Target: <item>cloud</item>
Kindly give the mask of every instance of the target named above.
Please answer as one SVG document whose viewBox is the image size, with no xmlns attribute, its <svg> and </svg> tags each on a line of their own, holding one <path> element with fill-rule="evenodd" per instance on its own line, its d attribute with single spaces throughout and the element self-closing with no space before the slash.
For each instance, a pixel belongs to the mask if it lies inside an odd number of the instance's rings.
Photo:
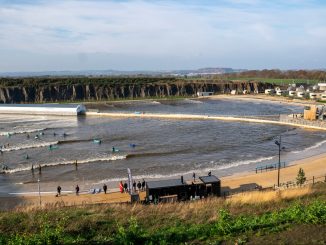
<svg viewBox="0 0 326 245">
<path fill-rule="evenodd" d="M 134 65 L 134 69 L 148 65 L 147 60 L 156 61 L 156 68 L 164 67 L 171 59 L 179 60 L 179 65 L 174 62 L 174 66 L 182 67 L 182 63 L 191 60 L 194 67 L 203 64 L 207 61 L 207 65 L 226 64 L 233 67 L 232 62 L 242 67 L 249 65 L 254 67 L 265 62 L 265 67 L 277 65 L 268 58 L 262 59 L 263 55 L 271 56 L 271 60 L 276 60 L 275 56 L 284 56 L 282 60 L 287 60 L 288 64 L 280 62 L 280 66 L 291 66 L 289 56 L 293 52 L 305 50 L 306 55 L 314 55 L 316 50 L 326 50 L 326 38 L 324 34 L 326 6 L 315 1 L 292 0 L 285 5 L 280 1 L 242 0 L 212 1 L 122 1 L 80 0 L 56 1 L 24 1 L 24 3 L 17 1 L 0 5 L 0 47 L 7 54 L 16 55 L 18 60 L 19 53 L 31 53 L 31 62 L 37 64 L 37 57 L 52 56 L 70 57 L 83 55 L 90 56 L 93 63 L 88 65 L 96 67 L 103 58 L 100 54 L 106 57 L 116 57 L 120 55 L 126 59 L 132 58 L 134 63 L 137 58 L 140 62 Z M 71 66 L 65 62 L 67 69 L 77 69 L 71 58 Z M 53 62 L 48 61 L 49 69 L 55 66 Z M 244 61 L 249 57 L 253 58 L 252 62 Z M 106 58 L 107 63 L 112 63 L 111 58 Z M 239 64 L 238 59 L 245 62 Z M 0 69 L 5 66 L 0 63 Z M 310 57 L 304 57 L 305 61 Z M 99 57 L 97 62 L 95 56 Z M 325 67 L 324 63 L 319 65 Z"/>
</svg>

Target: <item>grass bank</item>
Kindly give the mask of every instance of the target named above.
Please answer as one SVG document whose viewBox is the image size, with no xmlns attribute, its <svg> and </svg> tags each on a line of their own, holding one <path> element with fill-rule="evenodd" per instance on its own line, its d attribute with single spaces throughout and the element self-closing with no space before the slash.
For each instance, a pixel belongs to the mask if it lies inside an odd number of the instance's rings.
<svg viewBox="0 0 326 245">
<path fill-rule="evenodd" d="M 293 237 L 287 241 L 289 245 L 297 241 L 307 241 L 307 244 L 320 243 L 326 240 L 326 233 L 315 232 L 325 230 L 326 218 L 326 184 L 317 184 L 309 192 L 297 190 L 297 194 L 288 195 L 280 193 L 278 197 L 260 202 L 256 197 L 256 202 L 246 201 L 240 197 L 226 201 L 217 198 L 194 202 L 145 206 L 141 205 L 98 205 L 71 207 L 50 208 L 39 210 L 25 210 L 0 213 L 0 244 L 60 244 L 65 243 L 86 244 L 90 243 L 101 244 L 227 244 L 242 244 L 246 243 L 259 244 L 267 238 L 271 241 Z M 312 231 L 310 233 L 300 232 L 300 226 Z"/>
</svg>

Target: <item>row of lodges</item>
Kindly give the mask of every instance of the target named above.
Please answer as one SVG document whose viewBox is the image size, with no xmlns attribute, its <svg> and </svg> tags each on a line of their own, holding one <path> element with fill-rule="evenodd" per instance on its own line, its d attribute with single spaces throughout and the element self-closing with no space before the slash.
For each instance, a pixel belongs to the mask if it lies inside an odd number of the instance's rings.
<svg viewBox="0 0 326 245">
<path fill-rule="evenodd" d="M 311 87 L 306 88 L 302 85 L 298 87 L 297 88 L 295 84 L 290 85 L 290 86 L 287 90 L 283 90 L 278 87 L 274 89 L 267 89 L 265 90 L 265 94 L 267 94 L 271 95 L 275 94 L 279 96 L 285 96 L 303 98 L 308 98 L 316 100 L 318 99 L 324 101 L 326 101 L 326 83 L 320 83 L 317 85 L 315 85 Z"/>
<path fill-rule="evenodd" d="M 28 115 L 48 115 L 69 116 L 73 116 L 84 115 L 86 112 L 86 108 L 84 105 L 80 104 L 0 104 L 0 114 L 5 114 Z"/>
<path fill-rule="evenodd" d="M 182 201 L 198 199 L 205 198 L 209 196 L 221 196 L 221 182 L 216 176 L 212 175 L 202 176 L 196 179 L 192 180 L 184 181 L 183 177 L 176 179 L 159 180 L 155 181 L 146 182 L 146 199 L 148 203 L 152 202 L 156 203 L 161 202 L 167 202 Z"/>
</svg>

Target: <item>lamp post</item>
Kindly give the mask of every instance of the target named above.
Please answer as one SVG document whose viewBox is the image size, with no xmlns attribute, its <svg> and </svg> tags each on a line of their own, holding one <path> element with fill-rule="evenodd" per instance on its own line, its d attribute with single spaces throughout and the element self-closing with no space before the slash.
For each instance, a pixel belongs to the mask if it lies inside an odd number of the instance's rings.
<svg viewBox="0 0 326 245">
<path fill-rule="evenodd" d="M 278 157 L 279 155 L 278 168 L 278 174 L 277 185 L 279 188 L 280 184 L 280 176 L 281 160 L 281 150 L 285 149 L 285 147 L 282 147 L 281 136 L 280 134 L 279 139 L 280 140 L 276 140 L 275 143 L 278 147 L 279 148 L 279 152 Z"/>
<path fill-rule="evenodd" d="M 38 177 L 38 185 L 39 199 L 39 204 L 41 207 L 41 199 L 40 186 L 40 180 Z"/>
</svg>

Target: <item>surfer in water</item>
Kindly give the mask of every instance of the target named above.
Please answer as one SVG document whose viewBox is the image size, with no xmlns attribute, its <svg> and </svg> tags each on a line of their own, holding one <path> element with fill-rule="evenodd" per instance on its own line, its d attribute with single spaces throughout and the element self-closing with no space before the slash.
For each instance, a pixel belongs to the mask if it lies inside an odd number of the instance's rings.
<svg viewBox="0 0 326 245">
<path fill-rule="evenodd" d="M 112 152 L 115 152 L 116 151 L 114 145 L 112 148 Z"/>
<path fill-rule="evenodd" d="M 78 164 L 76 159 L 74 163 L 75 164 L 75 168 L 77 171 L 78 167 Z"/>
</svg>

